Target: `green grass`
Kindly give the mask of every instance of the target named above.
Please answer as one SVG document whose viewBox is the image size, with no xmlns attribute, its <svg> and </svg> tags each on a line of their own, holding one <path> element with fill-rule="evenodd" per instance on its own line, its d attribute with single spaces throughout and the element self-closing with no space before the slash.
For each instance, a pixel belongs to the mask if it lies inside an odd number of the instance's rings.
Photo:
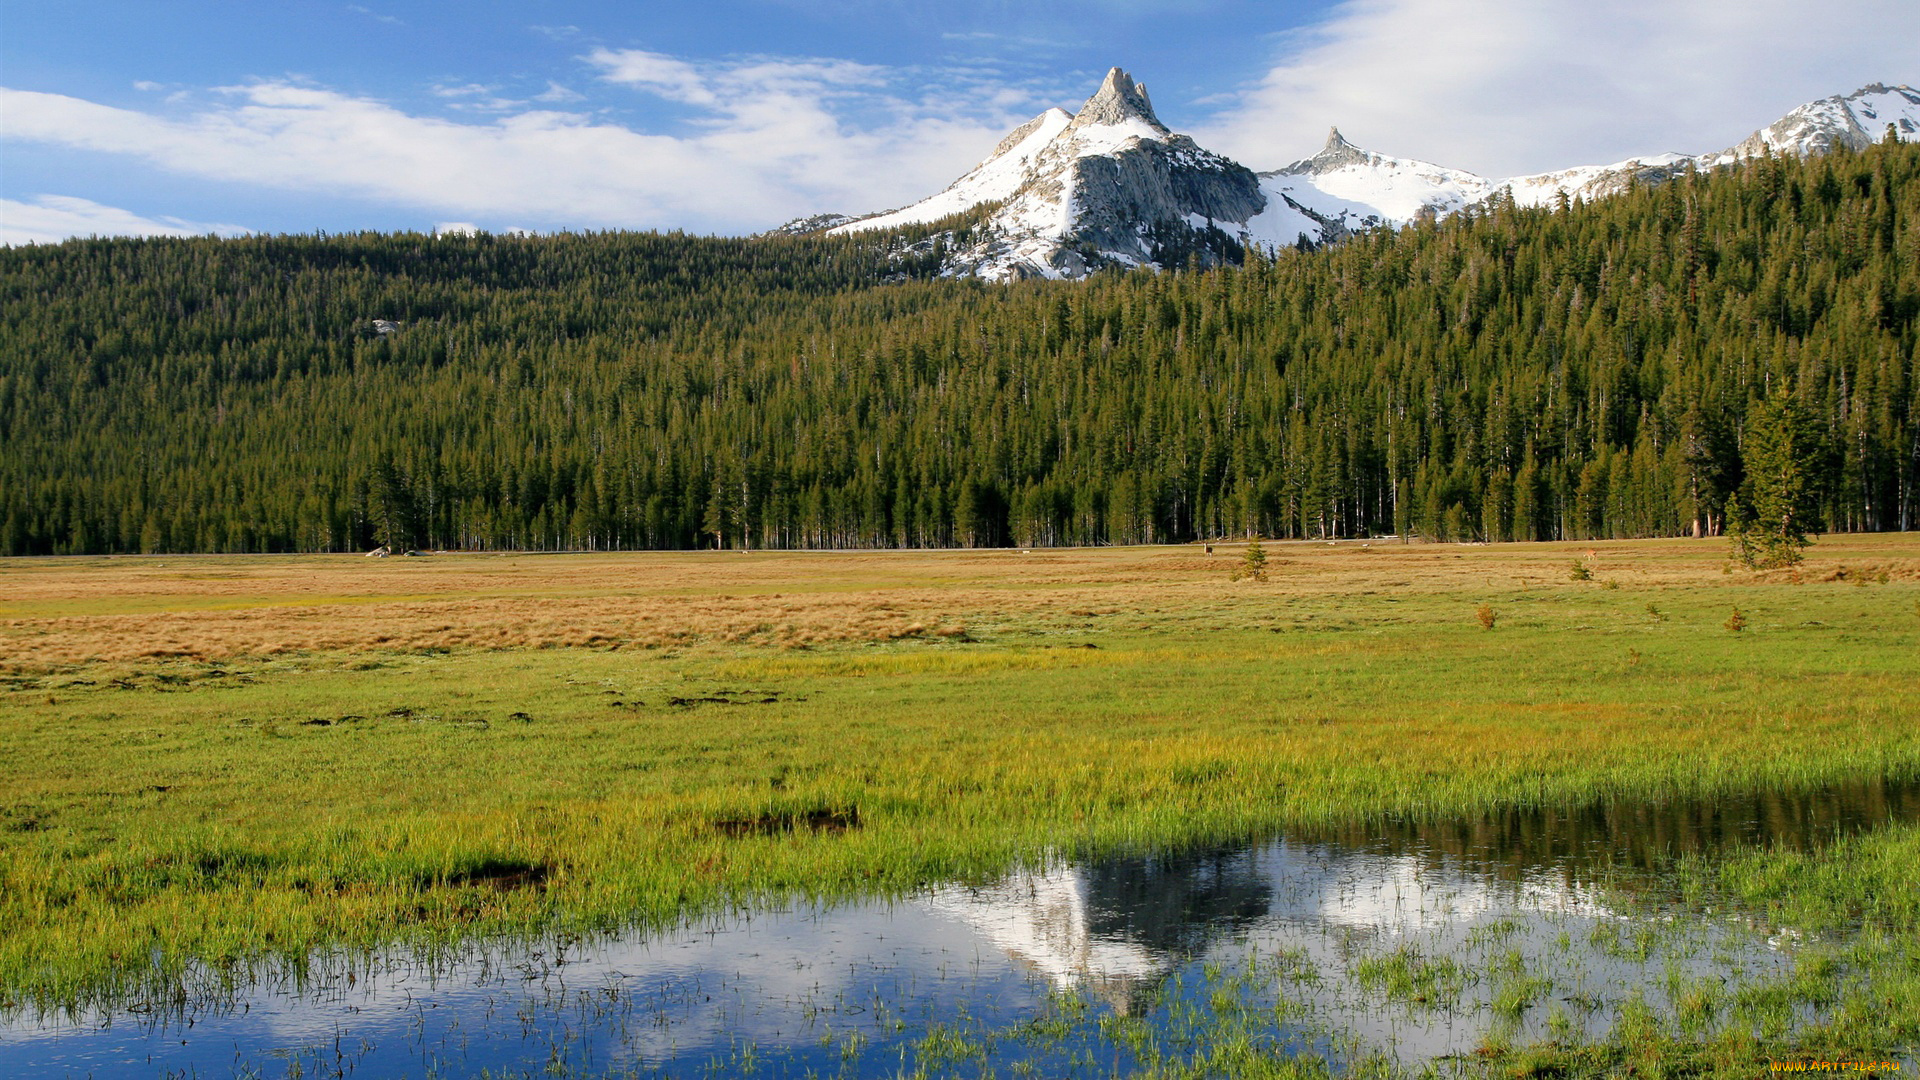
<svg viewBox="0 0 1920 1080">
<path fill-rule="evenodd" d="M 1920 771 L 1920 734 L 1912 698 L 1920 635 L 1920 582 L 1806 584 L 1719 573 L 1724 547 L 1660 548 L 1648 559 L 1661 584 L 1575 582 L 1525 574 L 1516 559 L 1563 567 L 1568 549 L 1414 549 L 1452 576 L 1392 565 L 1371 588 L 1315 589 L 1311 554 L 1275 545 L 1272 584 L 1226 582 L 1233 556 L 1177 589 L 1107 593 L 1062 576 L 1000 583 L 1023 596 L 1069 592 L 1056 602 L 965 612 L 967 635 L 787 648 L 696 639 L 683 647 L 304 652 L 208 661 L 102 661 L 0 673 L 0 1003 L 66 1009 L 148 993 L 200 993 L 261 963 L 299 967 L 315 948 L 405 942 L 428 948 L 476 935 L 616 930 L 767 895 L 849 896 L 991 874 L 1038 854 L 1171 846 L 1393 813 L 1476 814 L 1498 806 L 1728 791 Z M 1728 885 L 1806 913 L 1857 909 L 1862 902 L 1865 861 L 1878 837 L 1836 855 L 1730 863 Z M 1382 979 L 1445 994 L 1444 971 L 1409 969 Z M 1912 943 L 1913 913 L 1902 907 L 1888 941 Z M 1736 603 L 1750 621 L 1737 635 L 1721 626 Z M 1892 854 L 1872 872 L 1906 883 Z"/>
</svg>

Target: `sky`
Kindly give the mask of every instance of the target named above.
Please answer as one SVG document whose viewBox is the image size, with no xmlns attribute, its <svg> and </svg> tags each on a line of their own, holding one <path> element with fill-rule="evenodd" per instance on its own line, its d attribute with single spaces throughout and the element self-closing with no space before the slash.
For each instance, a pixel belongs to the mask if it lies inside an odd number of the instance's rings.
<svg viewBox="0 0 1920 1080">
<path fill-rule="evenodd" d="M 1818 16 L 1804 0 L 1078 0 L 538 0 L 0 0 L 0 243 L 52 242 L 68 236 L 450 229 L 675 229 L 704 234 L 749 234 L 813 212 L 870 213 L 932 195 L 980 160 L 1005 132 L 1048 107 L 1077 108 L 1114 64 L 1146 83 L 1163 122 L 1256 169 L 1273 169 L 1315 152 L 1331 125 L 1365 148 L 1501 177 L 1661 152 L 1721 150 L 1801 103 L 1875 82 L 1920 84 L 1920 2 L 1857 0 Z"/>
</svg>

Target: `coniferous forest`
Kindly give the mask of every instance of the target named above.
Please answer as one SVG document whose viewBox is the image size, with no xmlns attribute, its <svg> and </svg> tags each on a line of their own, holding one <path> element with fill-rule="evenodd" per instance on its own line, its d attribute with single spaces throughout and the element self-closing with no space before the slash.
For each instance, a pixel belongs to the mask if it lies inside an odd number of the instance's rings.
<svg viewBox="0 0 1920 1080">
<path fill-rule="evenodd" d="M 77 241 L 0 252 L 0 554 L 313 551 L 398 547 L 483 549 L 1057 545 L 1177 541 L 1223 535 L 1521 540 L 1719 533 L 1741 510 L 1745 435 L 1770 402 L 1790 398 L 1815 435 L 1806 463 L 1826 530 L 1920 527 L 1920 146 L 1885 145 L 1810 159 L 1764 159 L 1587 204 L 1532 210 L 1509 205 L 1236 266 L 1005 285 L 935 279 L 939 230 L 891 236 L 716 238 L 630 233 L 520 237 L 399 234 Z"/>
</svg>

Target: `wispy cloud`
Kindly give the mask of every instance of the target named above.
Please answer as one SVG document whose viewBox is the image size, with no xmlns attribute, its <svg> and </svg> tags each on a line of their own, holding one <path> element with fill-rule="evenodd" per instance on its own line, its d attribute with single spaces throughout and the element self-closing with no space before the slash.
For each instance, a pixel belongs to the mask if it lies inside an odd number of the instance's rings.
<svg viewBox="0 0 1920 1080">
<path fill-rule="evenodd" d="M 564 104 L 577 102 L 585 100 L 586 96 L 570 88 L 550 80 L 546 90 L 533 96 L 533 100 L 550 104 Z"/>
<path fill-rule="evenodd" d="M 405 25 L 403 20 L 395 16 L 376 12 L 362 5 L 347 5 L 346 10 L 353 13 L 365 16 L 379 22 L 391 25 Z"/>
<path fill-rule="evenodd" d="M 251 230 L 230 224 L 197 223 L 171 217 L 147 218 L 126 210 L 71 196 L 41 195 L 29 201 L 0 199 L 0 245 L 15 246 L 31 243 L 55 243 L 71 237 L 102 236 L 158 236 L 243 235 Z"/>
<path fill-rule="evenodd" d="M 1325 22 L 1282 41 L 1272 70 L 1197 136 L 1257 168 L 1272 168 L 1314 151 L 1331 125 L 1367 147 L 1500 176 L 1671 150 L 1703 152 L 1729 145 L 1799 104 L 1878 80 L 1920 81 L 1920 6 L 1909 0 L 1855 0 L 1842 16 L 1815 16 L 1802 0 L 1613 0 L 1599 5 L 1551 0 L 1344 0 Z"/>
<path fill-rule="evenodd" d="M 902 204 L 938 189 L 978 160 L 1012 126 L 1046 105 L 1033 91 L 987 70 L 925 71 L 889 69 L 832 59 L 759 57 L 700 62 L 644 51 L 598 49 L 582 59 L 608 94 L 630 91 L 671 101 L 691 116 L 672 133 L 643 132 L 594 113 L 552 107 L 574 92 L 550 85 L 542 103 L 495 101 L 486 85 L 454 83 L 437 88 L 436 101 L 485 103 L 494 112 L 487 119 L 421 115 L 385 102 L 303 82 L 274 80 L 216 89 L 170 111 L 126 109 L 59 94 L 0 89 L 5 137 L 130 157 L 167 172 L 271 188 L 359 198 L 418 209 L 432 220 L 523 223 L 547 227 L 672 227 L 729 232 L 757 230 L 808 212 L 874 210 Z"/>
</svg>

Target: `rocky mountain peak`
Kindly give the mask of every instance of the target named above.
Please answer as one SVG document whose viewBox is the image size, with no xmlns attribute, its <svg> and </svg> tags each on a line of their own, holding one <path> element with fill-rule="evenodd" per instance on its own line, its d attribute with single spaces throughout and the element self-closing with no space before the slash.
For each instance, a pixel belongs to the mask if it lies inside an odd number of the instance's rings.
<svg viewBox="0 0 1920 1080">
<path fill-rule="evenodd" d="M 1129 74 L 1118 67 L 1113 67 L 1095 94 L 1088 99 L 1075 118 L 1075 125 L 1082 127 L 1098 124 L 1107 125 L 1121 124 L 1131 120 L 1143 121 L 1158 132 L 1165 133 L 1170 131 L 1157 119 L 1144 85 L 1135 83 Z"/>
<path fill-rule="evenodd" d="M 1371 164 L 1372 155 L 1346 140 L 1337 127 L 1332 127 L 1322 149 L 1311 158 L 1301 160 L 1268 175 L 1318 175 L 1349 166 Z"/>
<path fill-rule="evenodd" d="M 1804 104 L 1730 149 L 1702 158 L 1704 164 L 1715 165 L 1768 153 L 1788 153 L 1801 156 L 1825 153 L 1843 145 L 1858 152 L 1883 138 L 1889 124 L 1901 140 L 1920 137 L 1920 92 L 1907 85 L 1890 86 L 1876 81 L 1848 95 L 1837 95 Z"/>
</svg>

